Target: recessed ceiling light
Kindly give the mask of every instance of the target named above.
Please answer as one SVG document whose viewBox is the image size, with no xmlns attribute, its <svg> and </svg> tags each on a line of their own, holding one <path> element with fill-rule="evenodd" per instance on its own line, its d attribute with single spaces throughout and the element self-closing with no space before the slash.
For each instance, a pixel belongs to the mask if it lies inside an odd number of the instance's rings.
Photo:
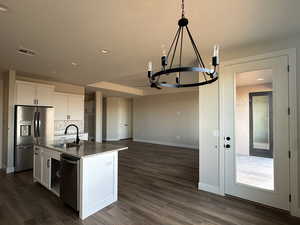
<svg viewBox="0 0 300 225">
<path fill-rule="evenodd" d="M 78 64 L 74 62 L 70 63 L 75 67 L 79 65 Z"/>
<path fill-rule="evenodd" d="M 265 79 L 263 78 L 257 78 L 258 81 L 263 81 Z"/>
<path fill-rule="evenodd" d="M 8 11 L 8 7 L 7 7 L 4 5 L 0 5 L 0 12 L 7 12 Z"/>
<path fill-rule="evenodd" d="M 101 52 L 101 53 L 106 54 L 110 53 L 108 52 L 110 51 L 106 49 L 102 49 Z"/>
</svg>

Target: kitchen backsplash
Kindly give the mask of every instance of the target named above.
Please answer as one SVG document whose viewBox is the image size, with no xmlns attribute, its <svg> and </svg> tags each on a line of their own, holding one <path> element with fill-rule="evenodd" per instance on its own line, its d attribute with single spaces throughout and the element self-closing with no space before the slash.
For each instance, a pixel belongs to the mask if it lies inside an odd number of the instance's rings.
<svg viewBox="0 0 300 225">
<path fill-rule="evenodd" d="M 64 135 L 65 129 L 69 124 L 74 124 L 78 126 L 79 128 L 79 133 L 83 133 L 84 131 L 84 121 L 80 120 L 55 120 L 54 123 L 54 135 Z M 74 127 L 70 127 L 68 130 L 68 134 L 75 134 L 76 132 L 76 128 Z"/>
</svg>

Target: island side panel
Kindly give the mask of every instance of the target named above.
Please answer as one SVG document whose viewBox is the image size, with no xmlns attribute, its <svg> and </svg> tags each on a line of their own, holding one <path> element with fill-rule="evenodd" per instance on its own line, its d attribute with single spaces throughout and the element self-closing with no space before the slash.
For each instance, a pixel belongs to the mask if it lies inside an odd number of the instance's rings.
<svg viewBox="0 0 300 225">
<path fill-rule="evenodd" d="M 118 151 L 108 152 L 106 153 L 93 155 L 81 158 L 80 163 L 80 206 L 79 213 L 82 220 L 93 214 L 116 201 L 117 201 L 118 191 Z"/>
</svg>

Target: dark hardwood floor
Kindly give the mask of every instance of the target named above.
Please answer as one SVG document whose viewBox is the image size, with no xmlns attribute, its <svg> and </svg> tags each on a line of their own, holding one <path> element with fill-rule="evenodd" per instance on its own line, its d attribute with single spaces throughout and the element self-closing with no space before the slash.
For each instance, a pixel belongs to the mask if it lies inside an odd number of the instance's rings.
<svg viewBox="0 0 300 225">
<path fill-rule="evenodd" d="M 90 225 L 94 224 L 105 225 L 150 225 L 154 224 L 169 225 L 188 225 L 192 224 L 213 225 L 300 225 L 300 220 L 289 216 L 285 213 L 266 208 L 235 199 L 221 197 L 196 190 L 198 169 L 197 161 L 198 155 L 194 150 L 126 141 L 118 142 L 129 146 L 129 150 L 120 152 L 119 157 L 119 201 L 82 221 L 77 216 L 72 210 L 67 207 L 54 195 L 40 185 L 32 182 L 32 171 L 20 173 L 13 175 L 7 175 L 2 172 L 0 174 L 0 225 L 68 225 L 83 224 Z"/>
</svg>

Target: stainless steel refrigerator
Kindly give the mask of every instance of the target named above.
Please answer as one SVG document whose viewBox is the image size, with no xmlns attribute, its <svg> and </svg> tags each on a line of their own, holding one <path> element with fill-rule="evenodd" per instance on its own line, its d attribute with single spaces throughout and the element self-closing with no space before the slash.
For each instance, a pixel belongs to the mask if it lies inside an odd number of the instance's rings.
<svg viewBox="0 0 300 225">
<path fill-rule="evenodd" d="M 53 139 L 54 135 L 54 107 L 31 106 L 15 105 L 15 138 L 14 159 L 15 171 L 18 172 L 31 169 L 33 168 L 33 145 L 41 140 L 49 140 Z"/>
</svg>

